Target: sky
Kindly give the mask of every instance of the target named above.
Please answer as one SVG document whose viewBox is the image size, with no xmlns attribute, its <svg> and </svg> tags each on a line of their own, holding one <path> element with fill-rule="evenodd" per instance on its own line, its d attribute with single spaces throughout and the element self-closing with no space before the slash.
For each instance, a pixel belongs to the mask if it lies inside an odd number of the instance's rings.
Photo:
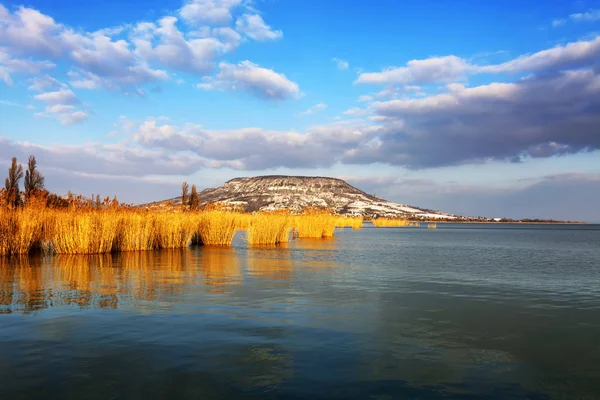
<svg viewBox="0 0 600 400">
<path fill-rule="evenodd" d="M 23 164 L 31 153 L 35 155 L 49 191 L 116 196 L 122 201 L 142 203 L 176 196 L 183 180 L 202 188 L 219 186 L 233 177 L 278 174 L 339 177 L 363 190 L 392 201 L 469 216 L 548 218 L 600 222 L 600 0 L 566 1 L 437 1 L 212 0 L 144 1 L 0 0 L 0 165 L 8 166 L 13 155 Z"/>
</svg>

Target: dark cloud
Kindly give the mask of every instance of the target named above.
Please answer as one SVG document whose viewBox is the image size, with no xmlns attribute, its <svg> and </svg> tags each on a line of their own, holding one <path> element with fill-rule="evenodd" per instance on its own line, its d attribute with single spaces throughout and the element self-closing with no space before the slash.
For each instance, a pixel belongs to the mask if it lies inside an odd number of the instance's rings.
<svg viewBox="0 0 600 400">
<path fill-rule="evenodd" d="M 30 154 L 35 155 L 40 167 L 44 167 L 87 174 L 104 174 L 108 175 L 140 177 L 152 175 L 186 175 L 197 171 L 201 166 L 201 160 L 194 156 L 186 154 L 170 154 L 164 151 L 142 149 L 120 145 L 103 145 L 97 144 L 75 145 L 62 145 L 44 146 L 28 143 L 16 143 L 0 136 L 0 161 L 7 163 L 14 155 L 24 164 Z"/>
<path fill-rule="evenodd" d="M 61 195 L 67 194 L 70 191 L 76 194 L 82 194 L 86 196 L 98 194 L 103 198 L 107 196 L 111 197 L 116 196 L 122 202 L 132 203 L 136 204 L 172 198 L 178 195 L 180 188 L 180 182 L 160 181 L 137 177 L 126 177 L 102 175 L 92 175 L 76 173 L 70 171 L 51 169 L 46 168 L 41 170 L 45 177 L 48 190 Z"/>
<path fill-rule="evenodd" d="M 156 120 L 148 120 L 138 127 L 134 137 L 137 142 L 149 148 L 167 149 L 174 152 L 191 151 L 203 158 L 205 167 L 226 167 L 241 170 L 261 170 L 280 167 L 295 168 L 310 168 L 329 167 L 340 161 L 343 154 L 353 151 L 359 145 L 370 140 L 376 136 L 379 128 L 363 124 L 348 124 L 342 123 L 310 128 L 307 133 L 268 131 L 257 128 L 252 128 L 228 131 L 216 131 L 206 130 L 199 126 L 189 125 L 183 128 L 166 124 L 158 124 Z"/>
<path fill-rule="evenodd" d="M 478 162 L 489 159 L 504 160 L 517 160 L 523 157 L 546 157 L 592 150 L 600 148 L 600 75 L 591 70 L 577 70 L 547 76 L 530 78 L 509 84 L 493 84 L 472 88 L 454 87 L 447 93 L 415 100 L 396 100 L 376 104 L 376 113 L 389 119 L 383 122 L 383 133 L 378 144 L 374 146 L 358 148 L 352 155 L 344 157 L 343 161 L 347 163 L 365 163 L 382 162 L 414 168 L 433 167 Z"/>
</svg>

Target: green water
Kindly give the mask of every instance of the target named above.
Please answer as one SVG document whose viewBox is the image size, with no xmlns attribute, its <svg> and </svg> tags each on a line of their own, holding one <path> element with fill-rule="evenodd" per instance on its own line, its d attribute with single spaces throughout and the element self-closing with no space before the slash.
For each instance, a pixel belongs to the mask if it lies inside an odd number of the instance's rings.
<svg viewBox="0 0 600 400">
<path fill-rule="evenodd" d="M 600 399 L 600 226 L 439 225 L 437 230 L 410 228 L 342 230 L 331 240 L 298 240 L 283 248 L 248 248 L 238 236 L 232 248 L 205 248 L 83 257 L 34 257 L 0 262 L 0 399 L 58 398 L 73 399 L 253 398 L 460 399 Z"/>
</svg>

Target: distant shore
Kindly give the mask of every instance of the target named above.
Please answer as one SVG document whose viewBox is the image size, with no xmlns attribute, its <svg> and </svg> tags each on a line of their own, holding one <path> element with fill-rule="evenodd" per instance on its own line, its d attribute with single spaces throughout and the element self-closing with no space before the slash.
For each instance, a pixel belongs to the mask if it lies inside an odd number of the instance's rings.
<svg viewBox="0 0 600 400">
<path fill-rule="evenodd" d="M 431 223 L 458 224 L 477 224 L 500 225 L 587 225 L 591 223 L 585 222 L 557 221 L 479 221 L 451 220 L 441 219 L 439 220 L 409 220 L 410 222 Z M 365 222 L 373 222 L 370 220 L 365 220 Z"/>
<path fill-rule="evenodd" d="M 444 223 L 467 224 L 486 224 L 495 225 L 499 224 L 518 225 L 586 225 L 590 223 L 586 222 L 574 222 L 552 221 L 505 221 L 501 222 L 491 221 L 465 221 L 443 220 L 438 221 L 422 221 L 429 223 Z"/>
</svg>

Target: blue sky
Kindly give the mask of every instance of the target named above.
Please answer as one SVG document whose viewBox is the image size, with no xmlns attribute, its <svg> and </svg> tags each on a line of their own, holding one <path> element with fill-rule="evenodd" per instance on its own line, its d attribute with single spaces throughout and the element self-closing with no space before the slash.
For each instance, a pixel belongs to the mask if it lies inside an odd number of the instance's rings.
<svg viewBox="0 0 600 400">
<path fill-rule="evenodd" d="M 126 201 L 142 202 L 175 196 L 183 179 L 201 188 L 216 186 L 233 177 L 266 174 L 341 176 L 358 187 L 394 201 L 468 215 L 600 220 L 597 204 L 600 187 L 600 1 L 507 1 L 491 2 L 386 1 L 214 0 L 77 2 L 69 0 L 35 1 L 0 1 L 0 162 L 7 164 L 12 155 L 24 162 L 28 154 L 35 154 L 51 191 L 112 194 Z"/>
</svg>

